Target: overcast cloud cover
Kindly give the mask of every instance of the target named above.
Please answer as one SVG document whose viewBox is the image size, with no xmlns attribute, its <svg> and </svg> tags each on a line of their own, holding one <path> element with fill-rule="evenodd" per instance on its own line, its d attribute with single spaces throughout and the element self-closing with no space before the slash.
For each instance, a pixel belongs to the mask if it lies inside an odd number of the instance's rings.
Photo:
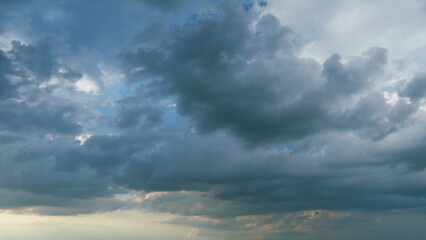
<svg viewBox="0 0 426 240">
<path fill-rule="evenodd" d="M 187 235 L 169 237 L 176 239 L 424 239 L 426 215 L 426 36 L 426 1 L 409 0 L 374 1 L 212 0 L 153 1 L 149 0 L 103 1 L 12 1 L 0 1 L 0 208 L 3 212 L 26 215 L 35 214 L 48 216 L 90 214 L 118 211 L 146 211 L 173 216 L 156 223 L 161 225 L 191 227 Z M 99 235 L 93 235 L 82 239 L 98 239 Z M 159 239 L 147 235 L 142 239 Z"/>
</svg>

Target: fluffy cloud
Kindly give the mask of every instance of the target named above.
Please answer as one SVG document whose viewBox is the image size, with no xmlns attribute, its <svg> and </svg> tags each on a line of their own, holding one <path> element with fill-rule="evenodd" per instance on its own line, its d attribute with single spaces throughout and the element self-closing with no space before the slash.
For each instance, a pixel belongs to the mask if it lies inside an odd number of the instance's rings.
<svg viewBox="0 0 426 240">
<path fill-rule="evenodd" d="M 41 130 L 45 134 L 76 134 L 81 131 L 81 127 L 77 122 L 76 118 L 78 111 L 72 103 L 62 99 L 57 98 L 56 102 L 51 101 L 56 98 L 50 95 L 51 88 L 43 88 L 42 85 L 51 79 L 59 67 L 55 63 L 53 57 L 49 56 L 49 52 L 42 46 L 22 45 L 19 41 L 14 41 L 12 50 L 6 53 L 0 52 L 2 56 L 1 83 L 1 93 L 0 112 L 4 117 L 0 119 L 0 124 L 3 130 L 16 132 L 25 131 L 37 131 Z M 73 81 L 73 76 L 68 76 L 68 80 Z"/>
<path fill-rule="evenodd" d="M 331 55 L 323 62 L 303 57 L 304 46 L 295 31 L 284 25 L 273 15 L 264 13 L 265 4 L 234 1 L 210 2 L 213 11 L 206 11 L 209 5 L 181 2 L 128 1 L 128 5 L 112 4 L 109 8 L 121 9 L 120 20 L 112 25 L 106 14 L 101 17 L 116 30 L 125 25 L 124 14 L 130 7 L 143 9 L 147 6 L 161 10 L 154 14 L 169 20 L 186 7 L 195 12 L 187 18 L 169 24 L 157 20 L 129 26 L 121 36 L 126 40 L 114 39 L 97 47 L 100 38 L 112 34 L 104 28 L 98 29 L 94 35 L 79 38 L 71 19 L 89 19 L 88 26 L 100 24 L 90 18 L 90 8 L 77 14 L 75 5 L 65 2 L 53 9 L 71 14 L 50 15 L 37 9 L 31 18 L 31 24 L 40 18 L 42 26 L 53 24 L 47 16 L 59 18 L 69 31 L 70 38 L 59 41 L 61 33 L 44 29 L 45 37 L 38 37 L 30 43 L 13 41 L 9 50 L 0 50 L 0 116 L 0 136 L 0 208 L 37 207 L 40 214 L 63 214 L 86 213 L 124 208 L 140 208 L 188 216 L 167 222 L 203 228 L 225 228 L 242 229 L 243 224 L 276 230 L 293 224 L 292 230 L 318 218 L 330 220 L 333 226 L 339 226 L 333 219 L 342 211 L 374 211 L 425 207 L 425 150 L 424 120 L 425 77 L 422 73 L 405 80 L 389 81 L 389 52 L 384 48 L 372 47 L 356 56 Z M 111 86 L 107 84 L 97 60 L 113 55 L 117 49 L 122 49 L 117 58 L 126 79 L 124 83 Z M 96 95 L 79 91 L 75 84 L 86 76 L 99 88 Z M 193 222 L 194 216 L 203 216 L 205 220 Z M 116 64 L 115 60 L 109 59 L 108 64 Z M 135 29 L 143 29 L 138 35 Z"/>
<path fill-rule="evenodd" d="M 197 21 L 188 23 L 174 30 L 164 30 L 162 39 L 156 44 L 141 42 L 142 47 L 132 52 L 123 53 L 122 56 L 128 77 L 132 82 L 142 82 L 143 87 L 153 95 L 176 98 L 178 112 L 194 121 L 198 131 L 205 132 L 220 129 L 225 129 L 252 143 L 292 141 L 323 131 L 338 129 L 364 128 L 379 125 L 380 118 L 372 120 L 371 113 L 361 108 L 366 105 L 373 107 L 372 111 L 382 111 L 381 108 L 386 108 L 385 99 L 367 88 L 374 88 L 387 62 L 387 53 L 385 49 L 371 48 L 360 57 L 354 58 L 343 64 L 339 55 L 335 54 L 325 61 L 322 68 L 319 63 L 311 59 L 301 58 L 296 55 L 299 48 L 295 43 L 295 37 L 290 28 L 281 25 L 278 19 L 271 15 L 256 16 L 248 15 L 234 6 L 228 6 L 222 16 L 199 17 Z M 389 129 L 378 129 L 375 137 L 379 138 L 395 126 L 385 126 Z M 371 101 L 384 103 L 375 107 Z M 358 103 L 349 102 L 354 99 L 359 99 Z"/>
</svg>

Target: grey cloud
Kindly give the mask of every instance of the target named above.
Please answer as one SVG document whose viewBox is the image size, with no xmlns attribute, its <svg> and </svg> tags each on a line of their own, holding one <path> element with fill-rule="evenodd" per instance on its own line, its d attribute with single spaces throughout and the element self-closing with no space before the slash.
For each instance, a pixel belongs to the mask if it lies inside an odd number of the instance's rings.
<svg viewBox="0 0 426 240">
<path fill-rule="evenodd" d="M 143 124 L 142 128 L 150 128 L 161 124 L 163 115 L 163 111 L 158 104 L 148 102 L 149 97 L 147 96 L 145 101 L 141 102 L 138 98 L 132 97 L 124 98 L 117 102 L 117 106 L 118 110 L 117 117 L 115 120 L 115 125 L 123 129 L 133 128 L 137 128 L 140 123 L 144 123 Z"/>
<path fill-rule="evenodd" d="M 77 143 L 67 140 L 54 140 L 35 138 L 29 138 L 29 139 L 18 141 L 2 146 L 1 181 L 1 187 L 7 189 L 14 190 L 21 190 L 37 194 L 41 194 L 73 198 L 86 198 L 109 195 L 107 188 L 110 185 L 105 181 L 97 177 L 94 173 L 89 170 L 82 168 L 72 174 L 55 170 L 53 155 L 61 153 L 63 144 L 72 145 Z"/>
<path fill-rule="evenodd" d="M 0 99 L 13 97 L 12 96 L 15 94 L 10 83 L 7 78 L 9 74 L 11 74 L 13 71 L 10 59 L 9 59 L 3 51 L 0 51 Z"/>
<path fill-rule="evenodd" d="M 13 49 L 8 53 L 13 56 L 13 60 L 22 67 L 24 67 L 34 74 L 38 81 L 44 81 L 51 77 L 55 68 L 57 67 L 54 57 L 52 56 L 51 49 L 48 42 L 45 41 L 40 43 L 38 46 L 28 45 L 24 45 L 17 41 L 12 41 Z"/>
<path fill-rule="evenodd" d="M 312 59 L 300 58 L 296 56 L 299 47 L 295 45 L 293 32 L 287 27 L 281 25 L 278 19 L 271 15 L 262 16 L 253 29 L 249 28 L 253 18 L 243 14 L 240 8 L 230 5 L 220 16 L 206 17 L 170 31 L 164 31 L 162 41 L 157 45 L 150 42 L 140 42 L 141 47 L 134 52 L 122 52 L 123 66 L 130 82 L 140 82 L 154 94 L 176 98 L 178 112 L 194 121 L 198 131 L 205 132 L 221 129 L 225 129 L 252 143 L 259 143 L 297 140 L 328 129 L 340 129 L 345 123 L 335 124 L 338 112 L 335 108 L 348 108 L 339 102 L 363 91 L 370 85 L 374 85 L 374 80 L 380 76 L 387 61 L 387 50 L 379 48 L 371 48 L 360 57 L 356 57 L 343 64 L 339 55 L 333 55 L 325 62 L 322 71 L 320 65 Z M 367 119 L 362 118 L 358 123 L 361 128 L 365 126 Z"/>
<path fill-rule="evenodd" d="M 410 81 L 407 84 L 405 88 L 401 91 L 400 95 L 404 97 L 409 97 L 411 100 L 416 101 L 422 98 L 426 95 L 426 74 L 422 74 L 415 77 Z"/>
<path fill-rule="evenodd" d="M 11 27 L 9 22 L 11 18 L 22 13 L 21 11 L 25 10 L 35 2 L 33 1 L 22 0 L 20 1 L 1 1 L 0 4 L 0 21 L 1 19 L 0 26 L 0 33 L 2 33 L 9 28 L 13 28 L 13 27 L 12 25 Z"/>
<path fill-rule="evenodd" d="M 150 191 L 174 191 L 187 190 L 205 192 L 212 199 L 242 203 L 250 207 L 239 209 L 239 213 L 249 214 L 316 209 L 388 209 L 421 206 L 425 203 L 413 193 L 423 186 L 418 183 L 412 193 L 405 192 L 402 186 L 389 184 L 397 178 L 409 182 L 404 176 L 414 174 L 403 167 L 392 168 L 395 159 L 386 157 L 388 149 L 379 147 L 381 143 L 402 129 L 413 127 L 411 120 L 420 106 L 400 100 L 390 105 L 376 85 L 382 76 L 387 60 L 387 50 L 380 48 L 371 48 L 360 56 L 345 61 L 338 55 L 332 55 L 322 66 L 313 60 L 297 57 L 298 47 L 294 43 L 294 33 L 271 15 L 261 16 L 251 29 L 253 15 L 243 13 L 241 9 L 230 4 L 218 15 L 206 16 L 179 26 L 157 34 L 159 41 L 138 42 L 135 51 L 126 51 L 121 54 L 124 69 L 130 83 L 138 85 L 136 96 L 118 101 L 119 111 L 117 122 L 122 135 L 93 137 L 84 145 L 57 159 L 57 164 L 69 172 L 86 165 L 104 175 L 112 175 L 115 183 L 131 189 Z M 189 125 L 176 125 L 172 127 L 162 127 L 150 123 L 159 121 L 162 108 L 157 102 L 176 99 L 178 113 L 192 120 L 197 127 L 192 134 Z M 258 143 L 278 142 L 278 143 L 297 141 L 291 149 L 271 150 L 271 145 Z M 254 147 L 241 143 L 239 139 L 258 144 Z M 344 144 L 355 140 L 360 142 L 349 147 Z M 383 181 L 376 178 L 376 172 L 382 172 Z M 328 138 L 336 134 L 342 136 L 333 140 Z M 211 214 L 226 214 L 226 209 Z M 76 162 L 69 160 L 75 158 L 84 159 Z M 377 183 L 369 186 L 368 181 Z"/>
<path fill-rule="evenodd" d="M 299 58 L 300 48 L 291 29 L 283 25 L 272 15 L 260 16 L 251 11 L 244 11 L 238 2 L 223 1 L 218 14 L 201 14 L 180 25 L 157 24 L 143 32 L 120 55 L 131 93 L 116 102 L 117 114 L 111 117 L 112 135 L 96 132 L 81 145 L 73 138 L 84 131 L 79 122 L 90 119 L 83 106 L 53 93 L 63 87 L 59 84 L 43 88 L 38 86 L 53 76 L 72 83 L 81 78 L 83 73 L 61 61 L 48 43 L 29 45 L 15 42 L 12 51 L 0 54 L 0 116 L 0 124 L 1 188 L 8 194 L 15 190 L 18 201 L 14 206 L 14 197 L 3 199 L 2 207 L 51 206 L 41 213 L 52 214 L 63 211 L 70 213 L 125 208 L 113 199 L 115 193 L 127 193 L 132 190 L 152 192 L 174 191 L 145 200 L 138 206 L 147 209 L 184 215 L 220 218 L 256 214 L 282 213 L 314 209 L 371 211 L 412 208 L 425 205 L 424 179 L 421 174 L 425 154 L 422 141 L 411 140 L 411 132 L 403 140 L 394 138 L 405 131 L 418 132 L 420 140 L 423 136 L 417 123 L 423 118 L 417 101 L 408 102 L 401 98 L 393 105 L 388 103 L 376 83 L 381 79 L 387 60 L 387 50 L 372 47 L 360 56 L 345 59 L 337 54 L 330 57 L 322 65 L 312 59 Z M 399 94 L 417 100 L 424 96 L 422 76 L 410 82 Z M 73 45 L 93 43 L 100 39 L 97 35 L 83 39 L 75 38 Z M 177 102 L 177 114 L 166 109 L 167 104 Z M 88 10 L 81 15 L 83 19 L 93 17 Z M 97 208 L 95 203 L 98 199 L 106 200 Z M 156 27 L 155 38 L 147 34 Z M 111 32 L 102 30 L 100 36 L 108 36 Z M 170 9 L 177 6 L 157 6 Z M 81 204 L 89 206 L 78 209 Z"/>
<path fill-rule="evenodd" d="M 207 131 L 219 128 L 227 128 L 251 140 L 256 141 L 282 137 L 286 139 L 286 131 L 291 135 L 303 135 L 303 133 L 291 132 L 292 125 L 297 125 L 297 121 L 311 113 L 298 111 L 298 107 L 293 105 L 287 107 L 289 112 L 295 112 L 295 114 L 286 114 L 286 109 L 281 109 L 296 97 L 295 94 L 315 84 L 314 80 L 318 73 L 319 66 L 313 61 L 302 59 L 297 59 L 290 54 L 286 58 L 273 57 L 277 51 L 292 52 L 291 32 L 288 28 L 280 26 L 278 20 L 272 16 L 264 16 L 257 26 L 256 34 L 250 32 L 247 18 L 236 11 L 221 18 L 214 17 L 201 20 L 195 23 L 189 23 L 181 30 L 170 33 L 172 36 L 165 36 L 164 48 L 141 48 L 134 54 L 128 53 L 123 55 L 130 79 L 140 80 L 144 78 L 152 80 L 151 86 L 156 87 L 156 91 L 165 94 L 171 94 L 177 97 L 179 113 L 189 116 L 194 120 L 202 131 Z M 137 71 L 131 74 L 132 70 L 140 67 L 145 70 Z M 279 76 L 287 76 L 282 81 Z M 267 59 L 272 56 L 275 61 Z M 306 81 L 297 81 L 302 78 Z"/>
<path fill-rule="evenodd" d="M 25 137 L 12 135 L 3 134 L 1 135 L 0 136 L 0 143 L 5 144 L 12 143 L 16 141 L 25 140 Z"/>
<path fill-rule="evenodd" d="M 426 158 L 426 153 L 425 149 L 426 143 L 423 139 L 422 141 L 416 142 L 407 147 L 407 146 L 400 148 L 390 150 L 385 153 L 385 155 L 389 160 L 395 164 L 403 164 L 409 167 L 413 171 L 423 171 L 426 167 L 425 156 Z"/>
<path fill-rule="evenodd" d="M 369 83 L 371 84 L 372 77 L 383 71 L 383 67 L 387 62 L 387 50 L 380 48 L 370 48 L 369 50 L 363 53 L 363 57 L 352 59 L 348 64 L 341 64 L 341 56 L 335 54 L 325 61 L 322 73 L 327 80 L 327 94 L 338 94 L 343 96 L 354 93 L 366 87 Z"/>
<path fill-rule="evenodd" d="M 55 166 L 54 156 L 60 155 L 65 150 L 63 146 L 68 146 L 79 145 L 75 140 L 67 138 L 56 138 L 52 140 L 40 137 L 29 136 L 26 138 L 12 139 L 14 140 L 0 146 L 0 193 L 0 209 L 9 209 L 17 211 L 22 208 L 34 207 L 31 213 L 55 215 L 71 215 L 85 213 L 92 213 L 106 211 L 111 211 L 117 209 L 124 209 L 132 206 L 132 203 L 112 198 L 114 194 L 125 192 L 118 187 L 106 177 L 101 177 L 94 171 L 87 168 L 82 168 L 72 172 L 59 171 Z"/>
<path fill-rule="evenodd" d="M 43 195 L 41 194 L 35 194 L 20 190 L 6 190 L 2 189 L 0 193 L 1 198 L 0 203 L 0 209 L 7 209 L 14 213 L 48 215 L 60 215 L 64 216 L 68 215 L 87 214 L 91 214 L 128 208 L 132 206 L 132 204 L 111 198 L 102 198 L 102 197 L 87 199 L 76 199 L 67 197 Z M 27 208 L 31 206 L 31 210 Z"/>
<path fill-rule="evenodd" d="M 399 129 L 407 126 L 407 121 L 411 115 L 415 113 L 418 109 L 418 106 L 414 104 L 408 104 L 400 99 L 394 106 L 389 105 L 386 101 L 382 93 L 378 92 L 373 92 L 362 98 L 353 105 L 353 107 L 337 111 L 334 118 L 330 122 L 336 129 L 351 129 L 357 131 L 362 136 L 375 140 L 380 140 Z"/>
<path fill-rule="evenodd" d="M 0 127 L 9 131 L 17 132 L 21 132 L 25 131 L 30 132 L 42 132 L 45 134 L 53 133 L 68 134 L 76 134 L 81 131 L 82 127 L 73 120 L 73 117 L 76 112 L 75 108 L 71 106 L 55 106 L 53 105 L 47 106 L 42 102 L 35 108 L 29 104 L 21 103 L 11 103 L 5 106 L 0 107 L 0 115 L 8 117 L 0 118 Z"/>
<path fill-rule="evenodd" d="M 426 1 L 422 0 L 417 0 L 417 1 L 421 7 L 422 8 L 422 12 L 423 10 L 426 14 Z"/>
<path fill-rule="evenodd" d="M 199 195 L 189 195 L 180 193 L 161 195 L 144 202 L 143 207 L 153 210 L 185 215 L 202 215 L 212 217 L 224 217 L 319 209 L 338 210 L 375 210 L 400 209 L 424 206 L 422 181 L 413 182 L 418 176 L 403 165 L 395 166 L 394 158 L 385 157 L 389 149 L 380 149 L 380 142 L 360 140 L 358 144 L 349 135 L 337 139 L 332 136 L 328 139 L 323 136 L 311 143 L 303 142 L 296 145 L 293 150 L 283 149 L 258 148 L 252 149 L 225 134 L 196 135 L 182 125 L 159 130 L 145 130 L 144 134 L 128 133 L 121 136 L 97 136 L 87 140 L 85 144 L 66 151 L 64 155 L 55 155 L 57 170 L 71 173 L 86 166 L 104 176 L 109 176 L 113 185 L 124 186 L 128 189 L 141 190 L 150 192 L 175 191 L 198 191 Z M 346 142 L 352 142 L 350 149 L 345 146 Z"/>
<path fill-rule="evenodd" d="M 89 201 L 88 199 L 111 197 L 113 193 L 120 192 L 109 190 L 113 184 L 98 177 L 95 172 L 85 169 L 80 169 L 72 173 L 55 170 L 55 164 L 53 156 L 58 155 L 68 146 L 79 145 L 73 138 L 82 132 L 83 128 L 79 121 L 83 122 L 89 117 L 81 105 L 66 97 L 55 95 L 54 91 L 67 88 L 67 81 L 71 84 L 82 77 L 80 73 L 64 63 L 59 63 L 58 57 L 49 44 L 45 44 L 42 40 L 39 44 L 22 44 L 15 40 L 11 50 L 7 52 L 0 51 L 0 140 L 1 144 L 0 149 L 0 176 L 1 180 L 0 188 L 4 197 L 0 204 L 0 208 L 11 208 L 33 206 L 76 207 L 79 202 Z M 53 84 L 48 84 L 52 77 L 59 78 L 63 81 Z M 66 71 L 58 70 L 63 67 Z"/>
<path fill-rule="evenodd" d="M 39 132 L 43 134 L 77 134 L 83 129 L 76 119 L 79 114 L 79 109 L 67 100 L 52 96 L 51 93 L 58 85 L 44 88 L 40 88 L 40 84 L 49 81 L 53 75 L 60 74 L 58 70 L 60 66 L 56 61 L 56 57 L 51 54 L 48 45 L 24 45 L 17 41 L 13 41 L 13 49 L 6 53 L 1 50 L 0 90 L 0 113 L 3 117 L 0 120 L 0 127 L 3 131 L 20 132 L 26 131 L 33 132 Z M 72 82 L 80 77 L 77 72 L 70 71 L 72 75 L 60 76 Z"/>
<path fill-rule="evenodd" d="M 183 0 L 165 0 L 161 1 L 151 0 L 138 0 L 138 1 L 147 6 L 163 10 L 167 10 L 167 11 L 171 10 L 175 10 L 183 5 L 187 1 Z"/>
</svg>

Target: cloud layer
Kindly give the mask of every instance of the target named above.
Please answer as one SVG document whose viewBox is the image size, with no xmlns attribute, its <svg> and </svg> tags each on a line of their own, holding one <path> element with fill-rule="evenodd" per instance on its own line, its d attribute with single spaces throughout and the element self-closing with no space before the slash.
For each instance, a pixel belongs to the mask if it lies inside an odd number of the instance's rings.
<svg viewBox="0 0 426 240">
<path fill-rule="evenodd" d="M 241 230 L 242 226 L 250 223 L 260 229 L 277 230 L 275 240 L 283 228 L 301 228 L 318 218 L 318 228 L 324 221 L 337 228 L 347 212 L 357 212 L 357 222 L 375 222 L 367 213 L 425 207 L 425 118 L 426 74 L 415 72 L 408 78 L 400 78 L 395 63 L 391 51 L 377 46 L 372 46 L 355 56 L 330 55 L 323 61 L 305 56 L 307 45 L 293 28 L 282 23 L 277 16 L 270 13 L 274 3 L 247 1 L 163 1 L 128 1 L 122 4 L 93 2 L 81 11 L 78 3 L 61 1 L 44 9 L 23 1 L 18 10 L 26 14 L 27 20 L 21 23 L 13 12 L 4 15 L 5 21 L 0 27 L 0 147 L 0 208 L 17 210 L 33 206 L 38 214 L 74 214 L 132 208 L 171 213 L 182 216 L 166 223 L 199 227 Z M 98 6 L 105 10 L 98 23 L 90 16 Z M 107 12 L 114 12 L 117 21 L 110 21 Z M 140 21 L 125 17 L 126 13 L 137 16 Z"/>
</svg>

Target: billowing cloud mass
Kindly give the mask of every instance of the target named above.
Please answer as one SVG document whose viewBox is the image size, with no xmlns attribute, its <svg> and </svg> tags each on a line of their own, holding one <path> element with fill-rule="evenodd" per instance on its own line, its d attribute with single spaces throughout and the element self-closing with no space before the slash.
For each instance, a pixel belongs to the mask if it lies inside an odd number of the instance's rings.
<svg viewBox="0 0 426 240">
<path fill-rule="evenodd" d="M 397 218 L 425 219 L 426 195 L 426 122 L 426 74 L 414 67 L 422 64 L 398 58 L 402 54 L 373 44 L 354 56 L 346 56 L 334 51 L 326 57 L 315 57 L 315 42 L 300 35 L 298 31 L 315 35 L 308 29 L 298 29 L 285 23 L 294 21 L 275 14 L 280 3 L 273 1 L 129 1 L 77 1 L 1 3 L 0 48 L 0 209 L 22 214 L 59 215 L 88 214 L 118 210 L 142 210 L 175 215 L 161 223 L 194 228 L 186 236 L 218 239 L 210 231 L 227 231 L 229 235 L 223 239 L 263 239 L 311 239 L 316 233 L 317 239 L 396 239 L 402 237 L 391 230 Z M 413 226 L 422 234 L 410 235 L 412 239 L 424 239 L 424 228 Z M 424 14 L 424 2 L 414 2 L 419 15 Z M 420 37 L 412 51 L 423 49 L 426 44 Z M 298 4 L 286 1 L 288 5 L 300 10 Z M 362 229 L 367 234 L 355 233 L 353 228 Z M 412 54 L 407 50 L 407 59 L 415 59 Z M 349 49 L 357 41 L 345 43 Z M 303 4 L 314 4 L 307 0 Z"/>
</svg>

